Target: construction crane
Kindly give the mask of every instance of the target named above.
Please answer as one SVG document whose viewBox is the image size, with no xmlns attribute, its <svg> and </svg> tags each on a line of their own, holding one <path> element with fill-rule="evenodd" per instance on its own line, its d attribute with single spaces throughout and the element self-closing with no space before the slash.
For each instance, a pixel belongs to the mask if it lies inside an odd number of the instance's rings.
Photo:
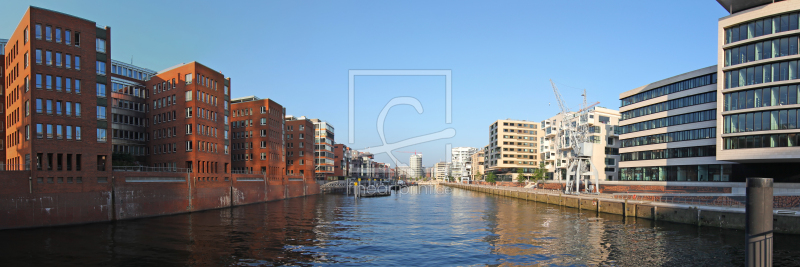
<svg viewBox="0 0 800 267">
<path fill-rule="evenodd" d="M 552 80 L 550 80 L 557 101 L 561 110 L 561 121 L 560 130 L 562 133 L 561 137 L 554 143 L 559 154 L 567 156 L 560 151 L 563 149 L 570 149 L 569 153 L 570 157 L 566 169 L 561 169 L 555 168 L 554 173 L 566 172 L 564 176 L 566 177 L 566 186 L 565 193 L 579 193 L 582 178 L 587 176 L 587 185 L 585 188 L 585 193 L 590 193 L 588 181 L 593 181 L 594 189 L 594 193 L 599 193 L 599 176 L 597 170 L 592 166 L 592 144 L 589 139 L 588 112 L 600 102 L 588 105 L 586 100 L 587 96 L 585 89 L 582 94 L 583 100 L 581 108 L 575 112 L 571 112 L 565 103 L 560 93 L 558 88 Z"/>
</svg>

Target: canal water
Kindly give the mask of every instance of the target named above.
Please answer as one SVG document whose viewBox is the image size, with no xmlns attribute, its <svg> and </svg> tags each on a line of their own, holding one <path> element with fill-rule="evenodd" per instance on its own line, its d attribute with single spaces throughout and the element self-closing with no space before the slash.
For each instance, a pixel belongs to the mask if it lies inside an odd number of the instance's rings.
<svg viewBox="0 0 800 267">
<path fill-rule="evenodd" d="M 388 197 L 356 199 L 341 195 L 320 195 L 225 209 L 162 217 L 64 227 L 0 231 L 0 266 L 208 266 L 336 265 L 409 266 L 517 265 L 700 266 L 740 266 L 744 258 L 743 231 L 660 222 L 589 212 L 580 212 L 575 209 L 439 186 L 422 186 Z M 800 236 L 775 235 L 775 266 L 800 266 Z"/>
</svg>

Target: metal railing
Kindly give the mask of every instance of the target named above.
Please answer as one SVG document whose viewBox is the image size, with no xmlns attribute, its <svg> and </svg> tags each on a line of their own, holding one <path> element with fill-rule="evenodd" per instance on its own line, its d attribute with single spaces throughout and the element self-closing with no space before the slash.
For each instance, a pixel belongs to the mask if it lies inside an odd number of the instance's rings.
<svg viewBox="0 0 800 267">
<path fill-rule="evenodd" d="M 168 172 L 185 173 L 192 172 L 187 168 L 165 167 L 159 167 L 137 166 L 113 166 L 111 171 L 128 172 Z"/>
<path fill-rule="evenodd" d="M 30 169 L 30 164 L 0 164 L 0 171 L 29 171 Z"/>
</svg>

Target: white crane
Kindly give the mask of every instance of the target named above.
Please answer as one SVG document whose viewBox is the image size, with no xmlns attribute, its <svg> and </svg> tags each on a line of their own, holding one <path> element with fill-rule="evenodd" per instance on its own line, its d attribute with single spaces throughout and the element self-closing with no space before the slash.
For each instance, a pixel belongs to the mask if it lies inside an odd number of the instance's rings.
<svg viewBox="0 0 800 267">
<path fill-rule="evenodd" d="M 557 153 L 562 153 L 561 149 L 571 148 L 570 152 L 569 162 L 567 162 L 566 175 L 566 193 L 579 193 L 581 178 L 587 176 L 587 181 L 591 180 L 594 186 L 594 193 L 598 193 L 599 176 L 597 170 L 591 165 L 592 155 L 592 145 L 588 139 L 588 133 L 589 129 L 588 120 L 588 113 L 591 108 L 599 104 L 599 101 L 587 107 L 586 96 L 586 91 L 584 90 L 582 95 L 584 100 L 581 109 L 576 112 L 571 112 L 566 104 L 565 104 L 557 87 L 551 79 L 550 81 L 555 95 L 561 111 L 561 123 L 560 128 L 563 132 L 560 138 L 554 142 Z M 590 193 L 588 183 L 585 187 L 585 192 Z M 554 174 L 558 173 L 561 171 L 556 167 Z M 574 191 L 572 188 L 574 178 Z"/>
</svg>

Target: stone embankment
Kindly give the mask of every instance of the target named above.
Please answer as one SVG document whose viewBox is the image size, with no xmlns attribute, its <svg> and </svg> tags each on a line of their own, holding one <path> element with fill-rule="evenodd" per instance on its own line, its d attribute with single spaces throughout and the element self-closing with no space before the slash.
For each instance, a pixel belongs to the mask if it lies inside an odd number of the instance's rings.
<svg viewBox="0 0 800 267">
<path fill-rule="evenodd" d="M 578 209 L 589 212 L 599 212 L 658 221 L 666 221 L 670 222 L 744 230 L 745 224 L 745 209 L 739 208 L 692 205 L 618 199 L 598 195 L 586 194 L 576 195 L 564 194 L 554 190 L 538 190 L 514 187 L 495 186 L 449 183 L 443 185 L 458 188 L 502 196 L 534 201 Z M 800 234 L 800 216 L 793 214 L 781 214 L 776 211 L 774 215 L 774 232 L 788 234 Z"/>
</svg>

